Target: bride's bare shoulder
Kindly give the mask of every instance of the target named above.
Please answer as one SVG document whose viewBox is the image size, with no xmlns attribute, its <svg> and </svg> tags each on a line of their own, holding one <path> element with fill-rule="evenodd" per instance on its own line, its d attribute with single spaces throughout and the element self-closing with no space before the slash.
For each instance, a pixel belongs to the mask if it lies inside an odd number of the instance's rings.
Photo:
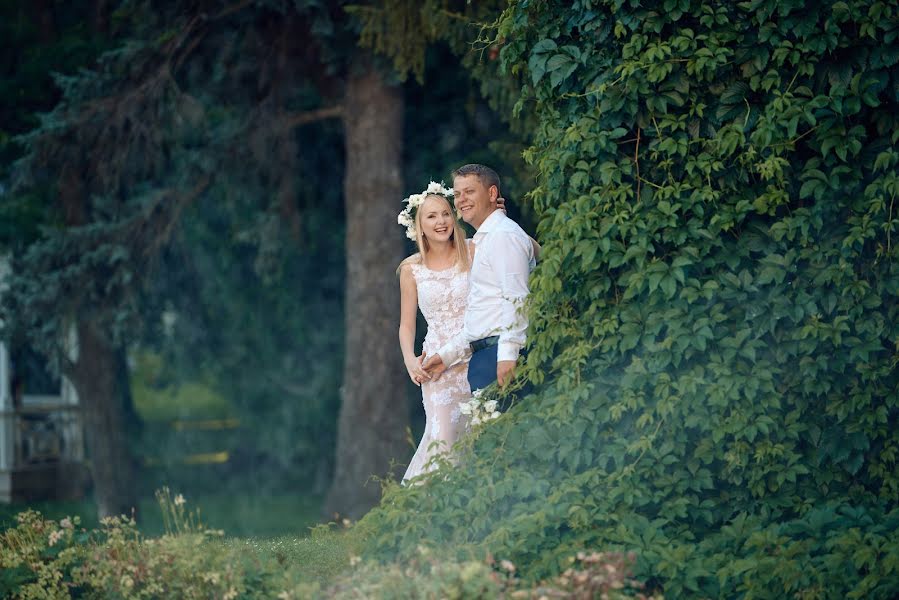
<svg viewBox="0 0 899 600">
<path fill-rule="evenodd" d="M 398 266 L 396 271 L 398 275 L 405 270 L 411 270 L 412 265 L 418 265 L 422 263 L 421 257 L 420 253 L 416 253 L 404 259 Z"/>
</svg>

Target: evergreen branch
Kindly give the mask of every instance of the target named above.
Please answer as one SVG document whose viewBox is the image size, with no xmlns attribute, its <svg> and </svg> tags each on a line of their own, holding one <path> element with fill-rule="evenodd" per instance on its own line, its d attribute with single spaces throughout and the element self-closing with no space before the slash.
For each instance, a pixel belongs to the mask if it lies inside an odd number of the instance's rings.
<svg viewBox="0 0 899 600">
<path fill-rule="evenodd" d="M 242 0 L 224 8 L 218 14 L 213 17 L 213 20 L 221 19 L 234 13 L 242 10 L 252 4 L 256 0 Z"/>
<path fill-rule="evenodd" d="M 148 243 L 144 249 L 145 256 L 151 256 L 167 243 L 170 238 L 175 224 L 179 222 L 183 209 L 197 199 L 208 186 L 212 178 L 208 174 L 203 176 L 190 192 L 178 198 L 170 212 L 167 219 L 165 219 L 158 234 Z"/>
</svg>

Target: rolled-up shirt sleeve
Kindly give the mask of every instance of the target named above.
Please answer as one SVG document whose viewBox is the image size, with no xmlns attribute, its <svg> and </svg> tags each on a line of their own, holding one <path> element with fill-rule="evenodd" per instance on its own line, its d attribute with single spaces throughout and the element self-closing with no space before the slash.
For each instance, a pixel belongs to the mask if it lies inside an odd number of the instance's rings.
<svg viewBox="0 0 899 600">
<path fill-rule="evenodd" d="M 516 360 L 526 341 L 526 332 L 528 321 L 524 305 L 529 291 L 528 284 L 530 269 L 533 263 L 533 248 L 529 239 L 525 236 L 515 233 L 504 233 L 496 241 L 495 251 L 490 254 L 489 260 L 494 271 L 498 276 L 502 294 L 502 324 L 499 334 L 497 361 Z"/>
<path fill-rule="evenodd" d="M 468 357 L 471 353 L 470 342 L 464 330 L 452 338 L 437 351 L 438 354 L 447 368 L 451 367 Z"/>
</svg>

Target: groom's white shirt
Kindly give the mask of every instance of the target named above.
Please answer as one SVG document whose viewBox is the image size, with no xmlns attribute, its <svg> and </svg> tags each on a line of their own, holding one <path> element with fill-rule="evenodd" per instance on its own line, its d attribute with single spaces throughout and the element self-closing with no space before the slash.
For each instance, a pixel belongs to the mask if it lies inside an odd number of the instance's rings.
<svg viewBox="0 0 899 600">
<path fill-rule="evenodd" d="M 508 218 L 502 210 L 496 210 L 483 222 L 473 238 L 476 246 L 475 258 L 471 266 L 469 290 L 463 331 L 437 351 L 446 367 L 450 367 L 464 358 L 470 350 L 469 345 L 472 341 L 495 335 L 499 336 L 497 361 L 516 360 L 526 341 L 527 317 L 521 308 L 529 292 L 528 283 L 529 272 L 535 267 L 534 249 L 530 239 L 517 223 Z"/>
</svg>

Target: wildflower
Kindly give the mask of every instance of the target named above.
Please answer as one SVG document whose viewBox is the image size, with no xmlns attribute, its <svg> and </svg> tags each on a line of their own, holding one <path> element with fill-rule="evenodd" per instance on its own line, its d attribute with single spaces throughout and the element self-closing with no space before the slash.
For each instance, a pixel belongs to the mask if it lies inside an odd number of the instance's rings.
<svg viewBox="0 0 899 600">
<path fill-rule="evenodd" d="M 477 389 L 472 392 L 472 397 L 478 399 L 479 399 L 483 393 L 483 389 Z"/>
<path fill-rule="evenodd" d="M 219 573 L 215 572 L 211 572 L 203 575 L 204 582 L 209 583 L 213 585 L 217 585 L 219 583 L 220 577 Z"/>
<path fill-rule="evenodd" d="M 230 587 L 227 592 L 223 595 L 223 600 L 234 600 L 238 595 L 236 588 L 232 587 Z"/>
<path fill-rule="evenodd" d="M 286 591 L 283 591 L 276 596 L 280 600 L 289 600 L 292 598 L 291 597 L 290 593 Z"/>
<path fill-rule="evenodd" d="M 49 538 L 49 546 L 53 546 L 62 539 L 64 533 L 61 529 L 50 533 Z"/>
<path fill-rule="evenodd" d="M 60 522 L 60 526 L 65 529 L 71 529 L 73 528 L 73 524 L 70 518 L 66 517 L 67 518 L 63 518 Z"/>
<path fill-rule="evenodd" d="M 466 403 L 461 404 L 459 407 L 460 413 L 466 415 L 471 415 L 472 413 L 472 408 L 470 404 L 466 402 Z"/>
<path fill-rule="evenodd" d="M 176 506 L 180 506 L 184 505 L 186 501 L 182 494 L 177 494 L 175 498 L 174 499 L 174 503 Z"/>
<path fill-rule="evenodd" d="M 358 565 L 361 561 L 362 560 L 360 556 L 354 555 L 350 557 L 350 566 L 354 566 Z"/>
<path fill-rule="evenodd" d="M 498 411 L 494 411 L 494 412 L 490 414 L 489 418 L 492 420 L 493 419 L 495 419 L 501 416 L 501 413 Z"/>
<path fill-rule="evenodd" d="M 495 400 L 490 400 L 486 402 L 485 401 L 484 407 L 485 411 L 489 413 L 492 413 L 496 411 L 497 405 L 497 401 Z"/>
<path fill-rule="evenodd" d="M 506 559 L 502 559 L 500 563 L 501 568 L 511 573 L 515 573 L 516 569 L 515 565 L 510 561 Z"/>
<path fill-rule="evenodd" d="M 441 184 L 431 180 L 427 188 L 427 193 L 435 193 L 449 195 L 453 195 L 452 191 L 445 188 Z"/>
<path fill-rule="evenodd" d="M 120 587 L 126 589 L 131 589 L 134 585 L 134 581 L 131 577 L 127 575 L 123 575 L 120 581 Z"/>
</svg>

